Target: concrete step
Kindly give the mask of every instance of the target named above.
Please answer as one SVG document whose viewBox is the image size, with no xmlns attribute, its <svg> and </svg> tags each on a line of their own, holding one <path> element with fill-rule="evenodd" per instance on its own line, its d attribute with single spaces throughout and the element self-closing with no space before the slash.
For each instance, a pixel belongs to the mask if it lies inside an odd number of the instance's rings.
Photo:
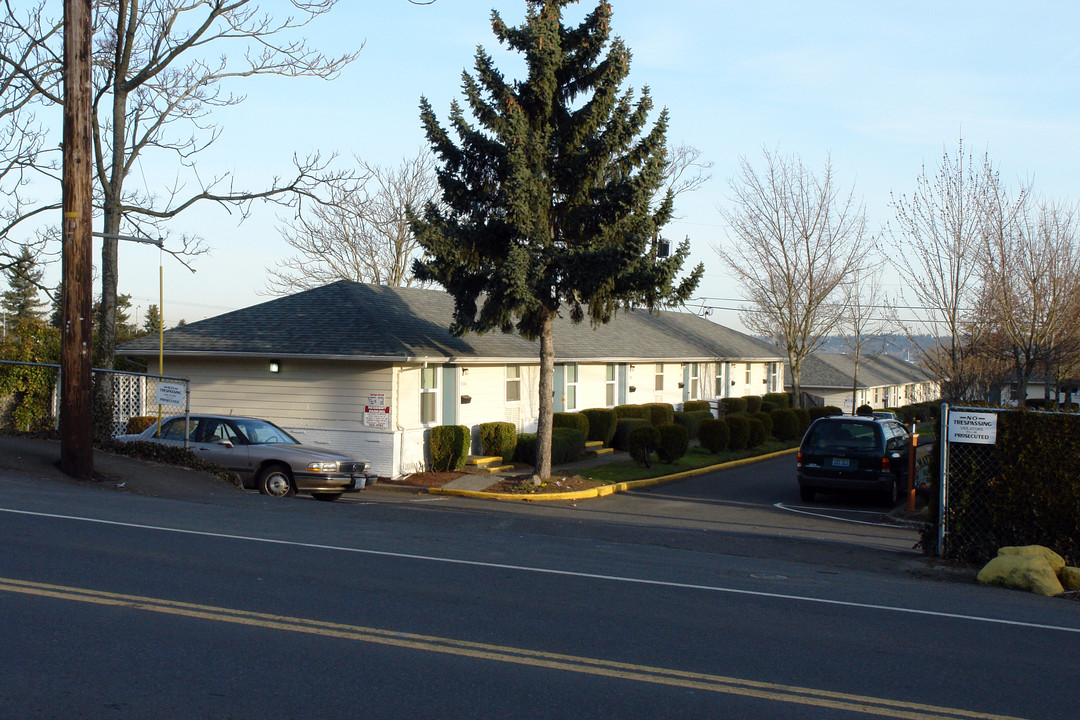
<svg viewBox="0 0 1080 720">
<path fill-rule="evenodd" d="M 614 448 L 601 446 L 601 447 L 593 449 L 587 450 L 587 452 L 590 452 L 595 455 L 603 455 L 610 454 L 614 452 Z"/>
<path fill-rule="evenodd" d="M 471 465 L 479 467 L 485 467 L 497 463 L 502 463 L 503 459 L 499 456 L 477 456 L 469 455 L 466 461 L 466 465 Z"/>
<path fill-rule="evenodd" d="M 507 465 L 493 465 L 475 466 L 466 469 L 472 474 L 493 474 L 514 469 L 514 465 L 511 464 Z"/>
<path fill-rule="evenodd" d="M 588 452 L 588 450 L 595 450 L 604 446 L 603 441 L 587 441 L 585 444 L 585 448 Z"/>
</svg>

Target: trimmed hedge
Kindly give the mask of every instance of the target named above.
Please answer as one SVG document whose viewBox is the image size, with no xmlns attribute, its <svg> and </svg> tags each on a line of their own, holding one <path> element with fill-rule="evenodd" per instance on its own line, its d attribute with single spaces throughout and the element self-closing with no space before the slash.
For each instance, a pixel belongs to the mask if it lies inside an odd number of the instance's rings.
<svg viewBox="0 0 1080 720">
<path fill-rule="evenodd" d="M 770 413 L 774 410 L 779 409 L 777 404 L 769 401 L 763 400 L 761 404 L 760 412 Z"/>
<path fill-rule="evenodd" d="M 645 406 L 633 404 L 615 406 L 613 409 L 617 419 L 632 418 L 649 419 L 649 412 Z"/>
<path fill-rule="evenodd" d="M 771 414 L 766 412 L 760 411 L 753 414 L 753 418 L 757 419 L 762 423 L 766 437 L 772 435 L 773 431 L 773 423 Z"/>
<path fill-rule="evenodd" d="M 744 398 L 738 398 L 730 397 L 721 399 L 721 407 L 722 405 L 724 415 L 726 415 L 741 412 L 745 412 L 747 408 L 746 401 Z"/>
<path fill-rule="evenodd" d="M 741 450 L 746 448 L 750 435 L 750 419 L 743 415 L 733 415 L 726 418 L 729 431 L 729 437 L 728 448 L 732 450 Z"/>
<path fill-rule="evenodd" d="M 752 395 L 747 395 L 742 398 L 746 401 L 746 412 L 753 414 L 760 411 L 762 399 L 760 396 Z"/>
<path fill-rule="evenodd" d="M 617 418 L 614 410 L 607 408 L 593 408 L 580 411 L 587 417 L 589 422 L 589 428 L 588 441 L 602 441 L 605 446 L 610 446 L 614 436 Z"/>
<path fill-rule="evenodd" d="M 504 462 L 509 462 L 514 458 L 518 435 L 515 427 L 512 423 L 497 421 L 479 424 L 478 434 L 481 447 L 481 451 L 484 456 L 501 456 Z"/>
<path fill-rule="evenodd" d="M 805 434 L 812 421 L 808 410 L 804 408 L 797 408 L 794 409 L 798 422 L 799 429 L 798 434 L 800 437 Z"/>
<path fill-rule="evenodd" d="M 686 454 L 689 446 L 689 436 L 686 426 L 672 423 L 661 425 L 656 428 L 659 434 L 659 444 L 657 450 L 657 455 L 662 462 L 670 464 L 675 462 Z"/>
<path fill-rule="evenodd" d="M 579 412 L 557 412 L 553 414 L 553 428 L 575 428 L 581 430 L 588 438 L 590 426 L 588 417 L 584 414 Z"/>
<path fill-rule="evenodd" d="M 711 403 L 706 400 L 689 400 L 683 403 L 683 412 L 711 411 Z"/>
<path fill-rule="evenodd" d="M 839 415 L 845 414 L 841 408 L 834 406 L 826 406 L 822 407 L 810 408 L 806 410 L 811 421 L 815 420 L 821 417 Z"/>
<path fill-rule="evenodd" d="M 649 424 L 644 424 L 633 429 L 628 435 L 629 454 L 633 460 L 648 464 L 649 456 L 660 447 L 660 434 L 657 428 Z"/>
<path fill-rule="evenodd" d="M 868 417 L 873 415 L 873 409 L 869 404 L 864 404 L 859 406 L 856 410 L 856 415 L 861 416 Z"/>
<path fill-rule="evenodd" d="M 706 419 L 710 419 L 713 417 L 711 412 L 707 410 L 699 410 L 695 411 L 674 412 L 674 423 L 684 426 L 687 430 L 689 439 L 698 439 L 700 424 Z"/>
<path fill-rule="evenodd" d="M 431 428 L 429 445 L 433 471 L 437 472 L 444 471 L 458 470 L 465 466 L 471 444 L 471 432 L 468 427 L 461 425 L 443 425 Z"/>
<path fill-rule="evenodd" d="M 770 402 L 775 404 L 777 409 L 787 409 L 791 407 L 790 394 L 786 393 L 768 393 L 762 396 L 763 402 Z"/>
<path fill-rule="evenodd" d="M 674 408 L 672 404 L 668 403 L 648 403 L 643 406 L 646 412 L 645 417 L 650 420 L 652 426 L 658 426 L 666 424 L 670 424 L 674 422 Z"/>
<path fill-rule="evenodd" d="M 717 454 L 728 447 L 729 435 L 730 432 L 726 421 L 713 418 L 703 419 L 698 429 L 698 438 L 701 446 L 713 453 Z"/>
<path fill-rule="evenodd" d="M 579 428 L 552 428 L 551 465 L 556 465 L 574 461 L 582 457 L 584 450 L 585 435 Z M 537 437 L 535 433 L 518 434 L 514 460 L 529 465 L 535 465 L 537 454 Z"/>
<path fill-rule="evenodd" d="M 798 419 L 796 413 L 790 409 L 778 409 L 771 412 L 772 422 L 772 433 L 778 440 L 785 441 L 791 441 L 800 438 Z"/>
<path fill-rule="evenodd" d="M 749 430 L 749 434 L 747 442 L 747 448 L 753 448 L 757 447 L 763 443 L 767 436 L 765 427 L 758 415 L 748 419 Z"/>
<path fill-rule="evenodd" d="M 635 428 L 651 424 L 647 419 L 633 417 L 631 418 L 622 418 L 617 420 L 615 432 L 612 441 L 612 447 L 621 450 L 629 450 L 629 435 Z"/>
</svg>

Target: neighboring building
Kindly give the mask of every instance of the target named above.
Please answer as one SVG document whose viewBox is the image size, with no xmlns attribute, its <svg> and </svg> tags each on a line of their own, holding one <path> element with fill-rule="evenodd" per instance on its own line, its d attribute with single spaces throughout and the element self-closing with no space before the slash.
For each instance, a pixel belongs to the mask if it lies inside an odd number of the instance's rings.
<svg viewBox="0 0 1080 720">
<path fill-rule="evenodd" d="M 832 405 L 851 412 L 859 406 L 868 405 L 876 409 L 902 406 L 940 398 L 940 384 L 915 364 L 884 354 L 874 358 L 860 358 L 857 383 L 855 390 L 855 407 L 852 406 L 855 368 L 854 357 L 846 354 L 818 353 L 807 358 L 802 366 L 801 389 L 814 406 Z M 785 370 L 785 390 L 792 391 L 791 371 Z"/>
<path fill-rule="evenodd" d="M 1048 393 L 1045 380 L 1041 378 L 1030 378 L 1027 385 L 1027 400 L 1041 403 L 1048 399 L 1060 405 L 1077 404 L 1080 400 L 1080 385 L 1075 381 L 1064 382 L 1059 385 L 1052 384 Z M 1000 404 L 1004 406 L 1018 406 L 1018 384 L 1014 383 L 1000 389 Z"/>
<path fill-rule="evenodd" d="M 444 291 L 380 286 L 342 281 L 165 331 L 165 375 L 190 378 L 192 411 L 256 416 L 272 420 L 307 442 L 324 443 L 368 459 L 376 473 L 393 477 L 425 466 L 427 429 L 442 424 L 478 425 L 490 421 L 510 421 L 522 432 L 535 431 L 538 413 L 539 346 L 516 335 L 493 332 L 455 337 L 448 331 L 455 303 Z M 667 402 L 679 407 L 683 401 L 780 392 L 784 362 L 776 347 L 690 313 L 621 311 L 609 324 L 599 326 L 556 319 L 554 401 L 556 412 L 651 402 Z M 158 338 L 146 336 L 119 347 L 118 355 L 156 359 Z"/>
</svg>

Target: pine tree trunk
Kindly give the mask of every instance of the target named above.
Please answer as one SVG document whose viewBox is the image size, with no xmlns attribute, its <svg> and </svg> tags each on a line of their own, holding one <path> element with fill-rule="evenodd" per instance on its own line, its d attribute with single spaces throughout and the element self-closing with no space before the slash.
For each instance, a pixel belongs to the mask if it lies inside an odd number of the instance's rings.
<svg viewBox="0 0 1080 720">
<path fill-rule="evenodd" d="M 553 315 L 549 313 L 544 319 L 540 336 L 540 366 L 537 437 L 537 445 L 535 473 L 543 479 L 551 476 L 551 452 L 553 409 L 554 350 L 553 331 Z"/>
</svg>

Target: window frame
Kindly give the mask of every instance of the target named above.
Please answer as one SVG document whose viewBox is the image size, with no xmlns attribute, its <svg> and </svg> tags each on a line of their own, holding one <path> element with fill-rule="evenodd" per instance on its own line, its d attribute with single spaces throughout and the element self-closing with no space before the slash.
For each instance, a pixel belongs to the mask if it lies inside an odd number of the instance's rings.
<svg viewBox="0 0 1080 720">
<path fill-rule="evenodd" d="M 419 418 L 422 425 L 438 424 L 439 420 L 439 368 L 434 365 L 420 368 Z M 425 376 L 430 370 L 431 386 L 425 388 Z M 426 402 L 430 402 L 430 417 L 425 418 Z"/>
<path fill-rule="evenodd" d="M 605 407 L 615 407 L 618 402 L 617 388 L 616 386 L 618 373 L 615 363 L 607 363 L 605 373 Z"/>
<path fill-rule="evenodd" d="M 580 379 L 580 371 L 577 363 L 566 363 L 564 367 L 564 403 L 566 411 L 576 411 L 577 407 L 578 391 L 578 387 Z"/>
<path fill-rule="evenodd" d="M 515 364 L 504 366 L 504 400 L 505 404 L 519 404 L 522 400 L 522 380 L 521 365 Z M 516 386 L 516 398 L 511 399 L 511 385 Z M 511 369 L 512 368 L 517 375 L 511 376 Z"/>
</svg>

